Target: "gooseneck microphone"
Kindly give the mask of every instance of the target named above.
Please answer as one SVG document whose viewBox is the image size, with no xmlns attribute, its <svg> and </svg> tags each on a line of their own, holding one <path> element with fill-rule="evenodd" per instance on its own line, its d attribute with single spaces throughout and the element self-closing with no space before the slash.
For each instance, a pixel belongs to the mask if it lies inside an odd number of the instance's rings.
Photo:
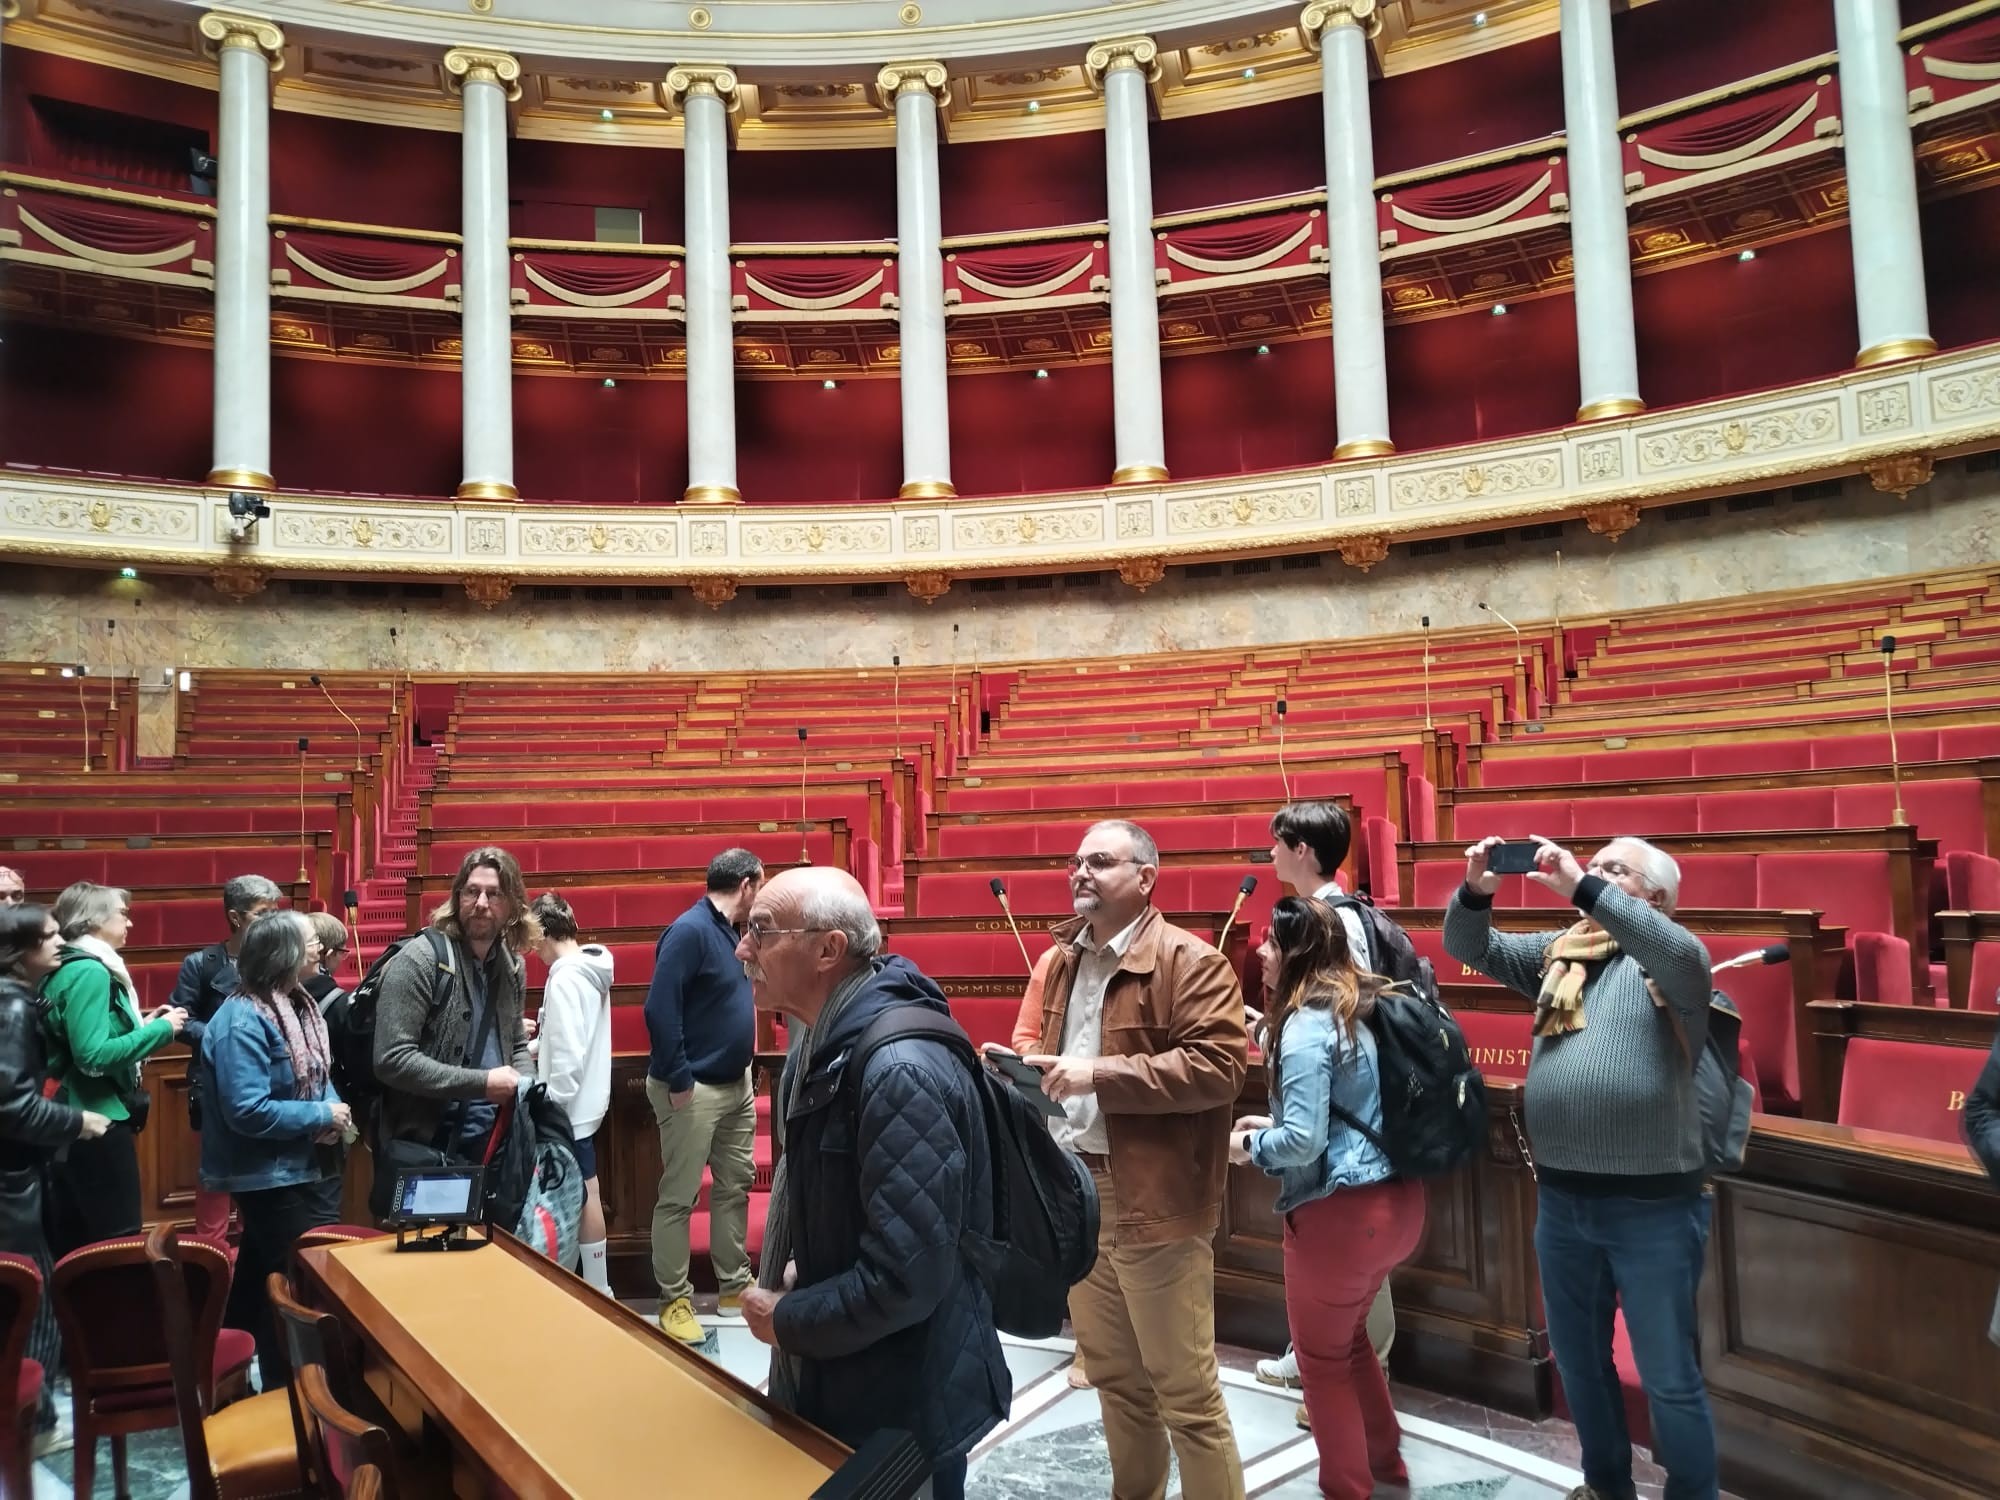
<svg viewBox="0 0 2000 1500">
<path fill-rule="evenodd" d="M 1885 717 L 1892 763 L 1892 780 L 1894 791 L 1894 801 L 1892 821 L 1895 825 L 1906 825 L 1908 821 L 1901 799 L 1900 764 L 1893 719 L 1893 677 L 1892 664 L 1897 642 L 1895 635 L 1884 634 L 1879 641 L 1884 671 Z"/>
<path fill-rule="evenodd" d="M 1278 764 L 1284 795 L 1288 803 L 1291 799 L 1291 791 L 1285 761 L 1285 732 L 1287 708 L 1287 700 L 1281 697 L 1276 702 Z"/>
<path fill-rule="evenodd" d="M 359 726 L 336 701 L 318 674 L 312 674 L 309 679 L 310 683 L 319 690 L 339 716 L 343 718 L 352 730 L 355 738 L 355 764 L 354 769 L 358 774 L 364 770 L 363 737 Z"/>
<path fill-rule="evenodd" d="M 1499 611 L 1483 601 L 1478 601 L 1477 608 L 1492 615 L 1513 632 L 1516 642 L 1516 667 L 1522 666 L 1523 662 L 1521 633 L 1518 627 Z"/>
<path fill-rule="evenodd" d="M 1430 618 L 1426 613 L 1420 620 L 1422 631 L 1422 661 L 1425 707 L 1425 726 L 1428 731 L 1433 728 L 1430 679 L 1431 653 L 1429 640 Z"/>
<path fill-rule="evenodd" d="M 1781 943 L 1751 950 L 1711 966 L 1711 974 L 1717 974 L 1733 969 L 1764 965 L 1773 965 L 1787 962 L 1790 956 L 1788 945 Z"/>
<path fill-rule="evenodd" d="M 892 653 L 892 683 L 894 726 L 894 756 L 899 762 L 901 758 L 900 745 L 900 653 Z"/>
<path fill-rule="evenodd" d="M 358 975 L 365 975 L 367 968 L 359 939 L 358 920 L 358 891 L 352 887 L 342 893 L 350 945 L 353 952 Z"/>
<path fill-rule="evenodd" d="M 302 883 L 309 880 L 307 855 L 306 816 L 306 756 L 309 746 L 308 737 L 300 736 L 296 741 L 299 775 L 298 803 L 299 819 L 299 852 L 300 864 L 297 879 Z"/>
<path fill-rule="evenodd" d="M 1242 880 L 1234 903 L 1217 936 L 1216 946 L 1219 951 L 1223 949 L 1228 932 L 1239 914 L 1245 900 L 1256 888 L 1259 879 L 1254 875 L 1248 875 Z"/>
<path fill-rule="evenodd" d="M 801 781 L 799 829 L 801 836 L 800 864 L 807 866 L 811 865 L 808 841 L 809 822 L 807 818 L 806 798 L 807 794 L 808 758 L 807 747 L 808 729 L 802 725 L 797 727 L 796 732 L 801 748 Z"/>
<path fill-rule="evenodd" d="M 989 887 L 1006 917 L 1010 928 L 1015 936 L 1025 964 L 1031 977 L 1034 969 L 1034 963 L 1025 946 L 1025 942 L 1015 921 L 1003 880 L 997 876 L 989 879 Z"/>
</svg>

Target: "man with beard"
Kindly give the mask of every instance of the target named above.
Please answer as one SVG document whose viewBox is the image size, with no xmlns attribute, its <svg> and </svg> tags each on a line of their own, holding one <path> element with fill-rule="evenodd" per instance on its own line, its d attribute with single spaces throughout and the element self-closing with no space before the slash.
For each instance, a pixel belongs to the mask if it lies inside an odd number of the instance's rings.
<svg viewBox="0 0 2000 1500">
<path fill-rule="evenodd" d="M 1043 1071 L 1043 1091 L 1066 1111 L 1051 1129 L 1093 1172 L 1100 1205 L 1099 1256 L 1090 1275 L 1070 1291 L 1070 1312 L 1078 1350 L 1100 1395 L 1116 1500 L 1158 1500 L 1167 1490 L 1170 1451 L 1178 1460 L 1182 1492 L 1208 1500 L 1240 1500 L 1246 1491 L 1240 1455 L 1222 1395 L 1214 1346 L 1214 1237 L 1227 1169 L 1227 1132 L 1248 1065 L 1244 1002 L 1236 974 L 1218 950 L 1165 920 L 1149 900 L 1159 874 L 1156 842 L 1134 823 L 1114 819 L 1091 827 L 1069 865 L 1076 920 L 1055 930 L 1056 954 L 1045 977 L 1041 1051 L 1025 1059 Z"/>
<path fill-rule="evenodd" d="M 448 896 L 432 915 L 431 930 L 446 943 L 442 964 L 429 932 L 406 944 L 384 969 L 377 1003 L 373 1061 L 381 1096 L 376 1135 L 377 1157 L 372 1207 L 384 1218 L 397 1167 L 439 1160 L 478 1161 L 497 1119 L 497 1106 L 515 1097 L 522 1073 L 533 1071 L 523 1019 L 524 971 L 521 955 L 540 935 L 527 903 L 518 862 L 503 849 L 488 846 L 466 855 Z M 439 984 L 439 968 L 449 968 L 445 983 Z"/>
</svg>

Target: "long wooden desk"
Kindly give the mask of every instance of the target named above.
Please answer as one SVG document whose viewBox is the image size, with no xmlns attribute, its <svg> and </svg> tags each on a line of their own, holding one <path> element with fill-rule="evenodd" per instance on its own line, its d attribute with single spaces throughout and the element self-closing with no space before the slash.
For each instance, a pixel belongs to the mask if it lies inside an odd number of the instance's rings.
<svg viewBox="0 0 2000 1500">
<path fill-rule="evenodd" d="M 461 1253 L 397 1253 L 393 1237 L 306 1250 L 299 1256 L 312 1298 L 336 1313 L 362 1344 L 368 1381 L 398 1417 L 417 1411 L 452 1449 L 454 1488 L 459 1495 L 515 1495 L 527 1500 L 610 1500 L 638 1494 L 681 1497 L 756 1496 L 761 1500 L 909 1492 L 853 1485 L 848 1449 L 708 1361 L 503 1234 L 486 1247 Z"/>
</svg>

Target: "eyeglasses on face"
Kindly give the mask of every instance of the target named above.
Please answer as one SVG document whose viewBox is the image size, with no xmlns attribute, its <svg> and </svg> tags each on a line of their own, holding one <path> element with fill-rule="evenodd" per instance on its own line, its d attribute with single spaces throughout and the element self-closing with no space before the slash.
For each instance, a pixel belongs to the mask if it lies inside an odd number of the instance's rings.
<svg viewBox="0 0 2000 1500">
<path fill-rule="evenodd" d="M 1124 864 L 1143 865 L 1145 861 L 1130 857 L 1121 857 L 1100 853 L 1095 853 L 1084 856 L 1073 856 L 1066 861 L 1066 869 L 1073 875 L 1086 868 L 1093 873 L 1103 873 Z"/>
<path fill-rule="evenodd" d="M 1650 887 L 1650 883 L 1641 871 L 1615 860 L 1593 860 L 1586 868 L 1586 873 L 1608 879 L 1614 880 L 1630 878 Z"/>
<path fill-rule="evenodd" d="M 744 929 L 745 937 L 756 946 L 761 946 L 772 938 L 787 935 L 821 932 L 833 930 L 823 926 L 777 927 L 752 921 Z"/>
<path fill-rule="evenodd" d="M 498 890 L 475 888 L 467 888 L 462 893 L 460 898 L 462 905 L 475 906 L 483 902 L 496 907 L 504 898 L 504 893 Z"/>
</svg>

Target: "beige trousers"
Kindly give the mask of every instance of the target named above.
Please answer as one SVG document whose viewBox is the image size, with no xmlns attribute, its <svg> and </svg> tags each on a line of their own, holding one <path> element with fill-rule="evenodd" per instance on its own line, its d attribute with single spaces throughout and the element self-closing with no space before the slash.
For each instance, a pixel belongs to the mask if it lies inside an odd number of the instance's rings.
<svg viewBox="0 0 2000 1500">
<path fill-rule="evenodd" d="M 1099 1395 L 1113 1477 L 1112 1500 L 1162 1500 L 1166 1492 L 1171 1454 L 1179 1462 L 1181 1492 L 1191 1500 L 1243 1500 L 1245 1489 L 1241 1459 L 1219 1380 L 1214 1337 L 1214 1256 L 1207 1234 L 1147 1245 L 1119 1244 L 1112 1181 L 1102 1173 L 1095 1175 L 1101 1214 L 1099 1256 L 1091 1275 L 1070 1290 L 1070 1312 L 1078 1350 Z"/>
<path fill-rule="evenodd" d="M 755 1104 L 748 1069 L 740 1080 L 719 1086 L 697 1082 L 687 1105 L 675 1111 L 667 1085 L 649 1076 L 646 1081 L 647 1095 L 657 1121 L 662 1169 L 652 1223 L 651 1249 L 654 1274 L 663 1304 L 691 1295 L 689 1224 L 705 1167 L 710 1171 L 709 1219 L 711 1264 L 722 1294 L 739 1293 L 752 1282 L 746 1247 L 749 1196 L 754 1175 Z"/>
</svg>

